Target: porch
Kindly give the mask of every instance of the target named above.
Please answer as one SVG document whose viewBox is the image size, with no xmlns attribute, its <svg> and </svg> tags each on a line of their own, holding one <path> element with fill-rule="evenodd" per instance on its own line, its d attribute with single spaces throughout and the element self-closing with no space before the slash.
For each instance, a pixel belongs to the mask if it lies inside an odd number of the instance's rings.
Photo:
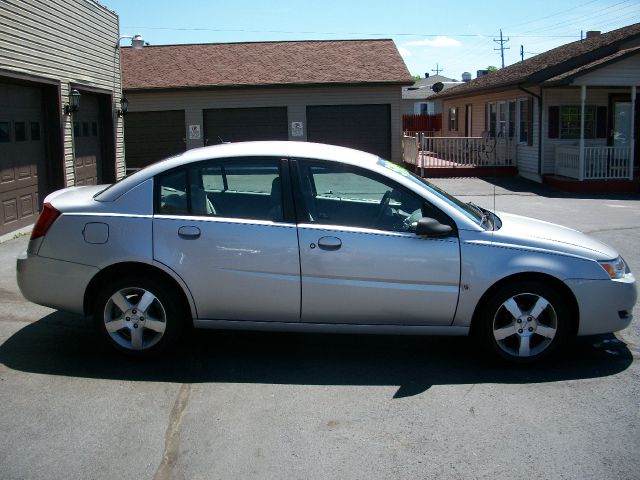
<svg viewBox="0 0 640 480">
<path fill-rule="evenodd" d="M 419 132 L 405 132 L 402 140 L 403 162 L 417 173 L 424 177 L 467 176 L 511 175 L 517 174 L 516 145 L 514 141 L 502 138 L 476 137 L 443 137 L 426 135 Z"/>
</svg>

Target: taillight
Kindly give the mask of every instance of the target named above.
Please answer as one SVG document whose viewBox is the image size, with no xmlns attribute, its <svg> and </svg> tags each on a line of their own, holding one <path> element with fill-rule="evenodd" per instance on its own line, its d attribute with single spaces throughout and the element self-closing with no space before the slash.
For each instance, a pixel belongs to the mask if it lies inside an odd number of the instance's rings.
<svg viewBox="0 0 640 480">
<path fill-rule="evenodd" d="M 41 237 L 45 235 L 50 227 L 58 217 L 62 213 L 56 209 L 49 203 L 44 203 L 42 211 L 32 231 L 31 238 L 32 240 Z"/>
</svg>

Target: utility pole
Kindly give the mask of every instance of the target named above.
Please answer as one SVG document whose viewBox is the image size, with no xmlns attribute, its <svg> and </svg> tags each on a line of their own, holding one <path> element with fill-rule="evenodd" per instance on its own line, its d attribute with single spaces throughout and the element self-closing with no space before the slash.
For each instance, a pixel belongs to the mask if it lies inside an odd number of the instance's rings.
<svg viewBox="0 0 640 480">
<path fill-rule="evenodd" d="M 493 41 L 500 44 L 500 48 L 495 48 L 496 51 L 500 50 L 501 54 L 502 64 L 502 68 L 504 68 L 504 50 L 509 49 L 511 48 L 509 47 L 505 47 L 504 44 L 509 41 L 510 41 L 510 38 L 503 39 L 503 36 L 501 28 L 500 31 L 500 39 L 493 39 Z"/>
<path fill-rule="evenodd" d="M 436 74 L 437 75 L 444 70 L 439 68 L 439 64 L 437 62 L 436 66 L 436 69 L 432 69 L 432 72 L 435 72 Z"/>
<path fill-rule="evenodd" d="M 522 44 L 520 47 L 520 49 L 521 63 L 524 59 L 524 48 Z"/>
</svg>

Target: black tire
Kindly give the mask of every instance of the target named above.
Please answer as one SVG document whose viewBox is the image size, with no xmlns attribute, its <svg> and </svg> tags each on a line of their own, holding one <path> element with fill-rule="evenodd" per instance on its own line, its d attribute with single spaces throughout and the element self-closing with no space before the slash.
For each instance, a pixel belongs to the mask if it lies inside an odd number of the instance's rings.
<svg viewBox="0 0 640 480">
<path fill-rule="evenodd" d="M 531 364 L 542 360 L 554 354 L 565 341 L 570 331 L 570 315 L 567 303 L 553 288 L 540 282 L 530 281 L 518 281 L 500 288 L 484 303 L 477 318 L 474 322 L 472 333 L 481 348 L 495 358 L 515 364 Z"/>
<path fill-rule="evenodd" d="M 94 324 L 107 343 L 119 351 L 134 357 L 146 357 L 156 355 L 167 350 L 175 344 L 184 329 L 185 319 L 189 314 L 181 299 L 166 282 L 156 279 L 143 276 L 133 276 L 121 279 L 113 280 L 100 287 L 94 303 L 93 316 Z"/>
</svg>

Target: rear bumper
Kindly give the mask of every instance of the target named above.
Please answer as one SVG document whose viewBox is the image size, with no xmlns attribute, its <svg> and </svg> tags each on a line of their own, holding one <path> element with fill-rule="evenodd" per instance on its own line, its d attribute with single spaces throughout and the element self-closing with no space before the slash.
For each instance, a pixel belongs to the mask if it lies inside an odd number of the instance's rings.
<svg viewBox="0 0 640 480">
<path fill-rule="evenodd" d="M 566 282 L 573 292 L 577 300 L 580 316 L 578 335 L 590 335 L 608 333 L 618 331 L 628 327 L 633 318 L 632 311 L 637 299 L 637 289 L 635 279 L 632 274 L 627 274 L 624 279 L 614 280 L 567 280 Z"/>
<path fill-rule="evenodd" d="M 26 299 L 34 303 L 53 308 L 80 314 L 84 314 L 83 302 L 86 288 L 93 276 L 98 272 L 98 268 L 79 264 L 47 258 L 24 252 L 17 259 L 16 269 L 17 273 L 17 282 L 21 292 Z"/>
</svg>

